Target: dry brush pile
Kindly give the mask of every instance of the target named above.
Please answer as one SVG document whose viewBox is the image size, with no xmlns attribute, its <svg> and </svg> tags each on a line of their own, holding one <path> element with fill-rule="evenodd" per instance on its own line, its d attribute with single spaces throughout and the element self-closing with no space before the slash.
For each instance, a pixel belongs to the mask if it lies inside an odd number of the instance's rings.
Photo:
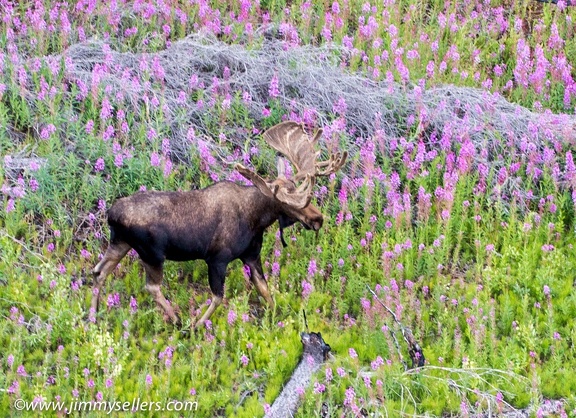
<svg viewBox="0 0 576 418">
<path fill-rule="evenodd" d="M 284 117 L 300 120 L 310 125 L 324 127 L 326 135 L 352 151 L 358 151 L 365 139 L 372 139 L 384 156 L 390 153 L 390 143 L 404 137 L 407 142 L 423 142 L 428 150 L 442 147 L 441 138 L 448 137 L 455 153 L 468 138 L 475 147 L 474 161 L 496 169 L 501 168 L 507 155 L 517 156 L 528 161 L 530 153 L 542 153 L 547 149 L 552 150 L 553 158 L 536 158 L 533 163 L 541 169 L 559 164 L 561 172 L 564 158 L 562 151 L 575 145 L 576 122 L 573 116 L 537 113 L 507 101 L 503 96 L 478 89 L 449 85 L 429 88 L 386 81 L 375 81 L 361 74 L 349 72 L 345 67 L 346 60 L 355 52 L 341 47 L 292 46 L 274 37 L 264 36 L 259 47 L 247 48 L 239 44 L 229 45 L 207 35 L 195 34 L 172 44 L 167 50 L 152 54 L 120 53 L 98 39 L 71 46 L 65 53 L 67 79 L 71 84 L 89 86 L 101 84 L 111 97 L 124 100 L 143 123 L 151 101 L 155 98 L 161 103 L 163 116 L 169 127 L 169 136 L 178 158 L 186 160 L 191 148 L 186 139 L 190 128 L 205 138 L 214 138 L 218 134 L 210 124 L 210 120 L 226 110 L 234 96 L 242 97 L 242 103 L 255 127 L 260 127 L 271 102 L 271 95 L 286 113 Z M 225 141 L 244 147 L 247 141 L 254 141 L 254 133 L 234 120 L 227 120 Z M 210 106 L 200 100 L 193 101 L 194 91 L 202 91 Z M 214 140 L 209 143 L 214 148 L 218 143 Z"/>
</svg>

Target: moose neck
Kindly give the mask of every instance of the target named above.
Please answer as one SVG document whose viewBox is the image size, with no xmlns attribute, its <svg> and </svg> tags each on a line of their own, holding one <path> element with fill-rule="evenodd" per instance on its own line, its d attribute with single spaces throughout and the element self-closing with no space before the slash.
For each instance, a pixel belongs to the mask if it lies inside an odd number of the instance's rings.
<svg viewBox="0 0 576 418">
<path fill-rule="evenodd" d="M 254 213 L 255 217 L 254 221 L 260 228 L 265 229 L 271 225 L 282 217 L 291 218 L 285 212 L 285 210 L 279 202 L 273 198 L 266 196 L 254 187 L 252 189 Z"/>
</svg>

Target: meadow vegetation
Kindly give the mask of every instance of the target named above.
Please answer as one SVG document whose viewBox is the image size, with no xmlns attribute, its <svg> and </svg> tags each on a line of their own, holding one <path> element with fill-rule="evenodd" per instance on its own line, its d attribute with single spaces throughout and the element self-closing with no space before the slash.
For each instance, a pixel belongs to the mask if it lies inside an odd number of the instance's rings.
<svg viewBox="0 0 576 418">
<path fill-rule="evenodd" d="M 560 399 L 557 416 L 576 416 L 576 303 L 575 282 L 576 106 L 574 8 L 562 0 L 555 4 L 489 1 L 348 0 L 132 1 L 0 1 L 0 308 L 0 409 L 15 417 L 32 415 L 14 409 L 14 400 L 42 401 L 198 401 L 195 416 L 262 416 L 299 362 L 305 311 L 309 330 L 320 332 L 334 353 L 304 394 L 299 416 L 365 416 L 471 416 L 527 408 L 534 415 L 543 416 L 547 399 Z M 349 163 L 340 173 L 318 183 L 314 201 L 326 216 L 319 236 L 296 226 L 287 231 L 289 246 L 283 249 L 275 226 L 266 235 L 262 254 L 267 279 L 277 305 L 272 311 L 245 284 L 246 273 L 238 261 L 230 266 L 226 284 L 226 300 L 203 331 L 188 336 L 164 321 L 144 287 L 143 271 L 132 251 L 105 285 L 104 302 L 97 319 L 90 311 L 92 269 L 107 246 L 106 210 L 116 198 L 144 189 L 181 190 L 204 187 L 218 180 L 245 181 L 232 167 L 236 161 L 273 176 L 276 155 L 261 140 L 262 131 L 287 118 L 303 122 L 310 131 L 324 127 L 323 150 L 350 150 Z M 206 308 L 210 295 L 204 262 L 166 263 L 164 293 L 178 309 L 187 327 Z M 382 304 L 392 309 L 423 349 L 426 366 L 412 370 L 400 329 Z"/>
</svg>

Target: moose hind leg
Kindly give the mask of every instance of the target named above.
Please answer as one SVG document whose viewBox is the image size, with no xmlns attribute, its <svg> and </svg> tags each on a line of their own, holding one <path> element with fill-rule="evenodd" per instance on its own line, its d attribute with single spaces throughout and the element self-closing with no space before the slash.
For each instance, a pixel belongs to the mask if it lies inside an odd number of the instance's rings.
<svg viewBox="0 0 576 418">
<path fill-rule="evenodd" d="M 119 242 L 111 242 L 101 261 L 96 265 L 93 271 L 94 277 L 93 291 L 91 309 L 95 313 L 97 312 L 99 303 L 101 290 L 106 278 L 114 269 L 131 248 L 130 245 L 121 241 Z"/>
<path fill-rule="evenodd" d="M 145 270 L 146 276 L 146 282 L 145 289 L 151 294 L 157 305 L 160 308 L 164 311 L 173 324 L 179 324 L 180 322 L 173 308 L 163 295 L 160 289 L 163 277 L 163 268 L 162 264 L 158 265 L 153 265 L 142 261 L 142 264 Z"/>
<path fill-rule="evenodd" d="M 224 282 L 227 264 L 221 263 L 208 265 L 209 282 L 213 297 L 209 306 L 201 318 L 195 323 L 194 328 L 197 329 L 204 325 L 214 312 L 218 306 L 222 303 L 224 295 Z"/>
</svg>

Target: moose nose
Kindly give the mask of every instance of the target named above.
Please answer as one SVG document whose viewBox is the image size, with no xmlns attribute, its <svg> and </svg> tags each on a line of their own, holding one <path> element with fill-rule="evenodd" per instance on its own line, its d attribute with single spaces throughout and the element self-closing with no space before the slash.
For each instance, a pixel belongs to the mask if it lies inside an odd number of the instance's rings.
<svg viewBox="0 0 576 418">
<path fill-rule="evenodd" d="M 314 231 L 319 231 L 322 226 L 322 221 L 315 221 L 311 223 L 311 226 Z"/>
</svg>

